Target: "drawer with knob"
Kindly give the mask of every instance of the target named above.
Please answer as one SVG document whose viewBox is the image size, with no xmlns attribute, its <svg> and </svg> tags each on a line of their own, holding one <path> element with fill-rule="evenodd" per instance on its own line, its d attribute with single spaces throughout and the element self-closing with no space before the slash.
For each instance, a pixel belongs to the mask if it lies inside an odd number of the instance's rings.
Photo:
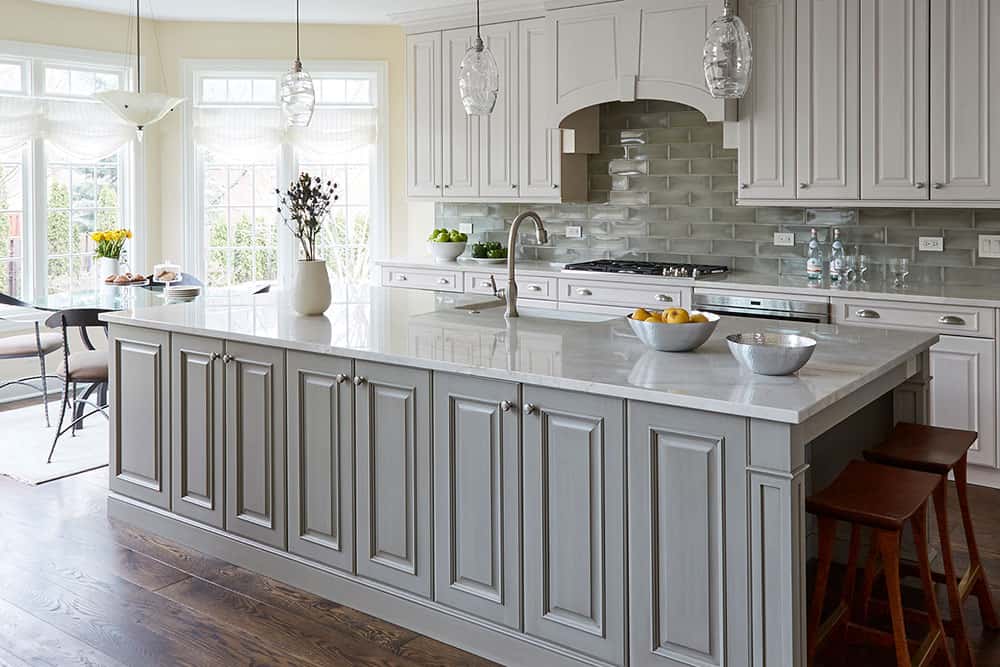
<svg viewBox="0 0 1000 667">
<path fill-rule="evenodd" d="M 519 274 L 517 280 L 519 299 L 534 299 L 553 300 L 557 299 L 556 279 L 542 276 L 523 275 Z M 490 280 L 491 276 L 495 277 L 497 288 L 506 289 L 507 284 L 506 267 L 500 267 L 504 270 L 491 273 L 483 272 L 469 272 L 465 274 L 465 292 L 474 294 L 493 295 L 493 290 Z"/>
<path fill-rule="evenodd" d="M 463 292 L 461 272 L 451 270 L 418 269 L 383 267 L 382 272 L 382 286 L 450 292 Z"/>
<path fill-rule="evenodd" d="M 583 304 L 596 304 L 625 307 L 630 309 L 638 306 L 660 310 L 676 307 L 690 308 L 693 289 L 674 285 L 657 285 L 602 282 L 560 278 L 559 283 L 559 301 Z"/>
<path fill-rule="evenodd" d="M 857 299 L 833 298 L 832 305 L 834 322 L 841 324 L 924 330 L 953 335 L 992 338 L 995 334 L 995 321 L 992 309 L 970 307 Z"/>
</svg>

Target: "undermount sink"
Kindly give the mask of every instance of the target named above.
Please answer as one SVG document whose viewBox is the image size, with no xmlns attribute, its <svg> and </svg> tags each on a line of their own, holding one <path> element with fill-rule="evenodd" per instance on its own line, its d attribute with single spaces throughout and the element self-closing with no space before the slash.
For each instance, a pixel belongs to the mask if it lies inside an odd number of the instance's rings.
<svg viewBox="0 0 1000 667">
<path fill-rule="evenodd" d="M 530 306 L 519 306 L 520 319 L 544 319 L 567 322 L 592 323 L 603 323 L 619 319 L 618 317 L 601 314 L 541 308 L 534 308 Z M 456 310 L 465 311 L 472 315 L 477 315 L 497 308 L 501 308 L 506 304 L 501 300 L 492 300 L 488 301 L 456 306 Z"/>
</svg>

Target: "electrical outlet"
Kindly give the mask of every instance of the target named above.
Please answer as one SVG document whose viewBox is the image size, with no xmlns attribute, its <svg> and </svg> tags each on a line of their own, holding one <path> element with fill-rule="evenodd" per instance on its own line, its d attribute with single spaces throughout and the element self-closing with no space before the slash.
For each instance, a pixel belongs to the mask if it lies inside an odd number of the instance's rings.
<svg viewBox="0 0 1000 667">
<path fill-rule="evenodd" d="M 458 228 L 460 233 L 467 234 L 473 234 L 473 223 L 460 223 Z"/>
<path fill-rule="evenodd" d="M 919 237 L 918 246 L 919 251 L 943 252 L 944 248 L 943 237 L 924 237 Z"/>
<path fill-rule="evenodd" d="M 794 246 L 794 233 L 775 233 L 774 236 L 773 245 L 780 247 L 789 247 Z"/>
<path fill-rule="evenodd" d="M 1000 258 L 1000 235 L 979 235 L 979 250 L 978 254 L 980 258 Z"/>
<path fill-rule="evenodd" d="M 566 238 L 578 239 L 582 237 L 582 226 L 571 226 L 566 226 L 565 230 Z"/>
</svg>

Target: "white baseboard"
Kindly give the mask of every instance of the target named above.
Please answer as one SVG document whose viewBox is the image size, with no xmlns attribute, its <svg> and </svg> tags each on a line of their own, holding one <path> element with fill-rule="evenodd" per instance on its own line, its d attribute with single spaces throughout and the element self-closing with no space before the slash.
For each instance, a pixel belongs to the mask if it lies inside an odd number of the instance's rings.
<svg viewBox="0 0 1000 667">
<path fill-rule="evenodd" d="M 970 466 L 968 473 L 968 480 L 970 484 L 995 488 L 1000 488 L 1000 470 L 989 468 L 974 466 Z"/>
<path fill-rule="evenodd" d="M 41 391 L 33 391 L 22 386 L 14 386 L 0 391 L 0 405 L 5 405 L 35 398 L 41 398 Z M 62 384 L 60 380 L 50 379 L 50 385 L 48 393 L 49 399 L 58 398 L 61 396 L 62 388 Z"/>
</svg>

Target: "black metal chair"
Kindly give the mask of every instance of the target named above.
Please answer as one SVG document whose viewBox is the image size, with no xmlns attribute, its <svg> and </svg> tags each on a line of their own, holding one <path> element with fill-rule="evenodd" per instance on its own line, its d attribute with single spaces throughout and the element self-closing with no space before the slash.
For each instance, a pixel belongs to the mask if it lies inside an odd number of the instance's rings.
<svg viewBox="0 0 1000 667">
<path fill-rule="evenodd" d="M 100 413 L 106 418 L 110 419 L 108 412 L 108 351 L 97 350 L 89 337 L 88 328 L 101 328 L 107 337 L 107 324 L 99 320 L 98 316 L 107 310 L 99 309 L 81 308 L 64 310 L 55 313 L 46 320 L 46 325 L 53 328 L 58 327 L 62 330 L 63 361 L 57 372 L 64 382 L 59 424 L 46 462 L 50 462 L 59 438 L 67 432 L 74 434 L 87 417 Z M 70 328 L 76 328 L 85 349 L 70 353 L 68 333 Z M 65 413 L 71 403 L 73 407 L 71 423 L 64 427 Z M 78 384 L 88 385 L 82 395 L 78 396 Z M 96 402 L 90 398 L 97 391 Z M 89 405 L 90 411 L 84 412 Z"/>
<path fill-rule="evenodd" d="M 34 321 L 34 333 L 0 338 L 0 360 L 39 359 L 40 375 L 22 377 L 0 383 L 0 390 L 10 386 L 24 386 L 42 393 L 46 425 L 50 427 L 48 384 L 48 379 L 58 379 L 58 376 L 48 374 L 46 367 L 46 356 L 63 346 L 63 338 L 56 332 L 42 332 L 39 321 Z M 0 305 L 36 309 L 30 304 L 0 292 Z M 35 382 L 41 382 L 39 387 Z"/>
</svg>

